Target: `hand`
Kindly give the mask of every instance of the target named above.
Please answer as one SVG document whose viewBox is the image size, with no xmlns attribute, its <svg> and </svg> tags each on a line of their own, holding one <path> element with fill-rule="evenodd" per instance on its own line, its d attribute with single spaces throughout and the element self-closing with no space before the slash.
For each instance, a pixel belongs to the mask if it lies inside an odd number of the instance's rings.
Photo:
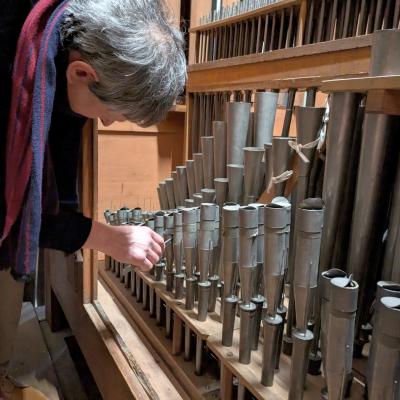
<svg viewBox="0 0 400 400">
<path fill-rule="evenodd" d="M 141 226 L 142 227 L 128 225 L 122 226 L 112 226 L 93 221 L 92 229 L 87 241 L 84 246 L 101 251 L 110 256 L 116 260 L 127 264 L 131 264 L 143 271 L 149 271 L 159 260 L 164 250 L 164 242 L 162 237 L 147 227 Z"/>
</svg>

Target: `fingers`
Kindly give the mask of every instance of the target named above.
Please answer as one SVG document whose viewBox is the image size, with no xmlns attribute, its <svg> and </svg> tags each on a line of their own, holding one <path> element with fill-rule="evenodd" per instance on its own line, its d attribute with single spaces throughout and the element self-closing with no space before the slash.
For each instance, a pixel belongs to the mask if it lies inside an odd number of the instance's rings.
<svg viewBox="0 0 400 400">
<path fill-rule="evenodd" d="M 151 249 L 150 248 L 147 252 L 146 258 L 152 263 L 152 265 L 156 264 L 159 261 L 160 257 Z"/>
<path fill-rule="evenodd" d="M 151 231 L 152 239 L 160 246 L 162 253 L 165 250 L 164 239 L 158 234 L 154 231 Z"/>
<path fill-rule="evenodd" d="M 147 272 L 151 270 L 153 266 L 152 262 L 147 259 L 147 258 L 143 261 L 142 261 L 141 265 L 138 265 L 137 267 L 140 271 Z"/>
<path fill-rule="evenodd" d="M 158 257 L 158 259 L 160 258 L 163 252 L 163 250 L 162 250 L 160 245 L 156 242 L 154 241 L 151 243 L 151 247 L 154 252 L 155 252 Z"/>
</svg>

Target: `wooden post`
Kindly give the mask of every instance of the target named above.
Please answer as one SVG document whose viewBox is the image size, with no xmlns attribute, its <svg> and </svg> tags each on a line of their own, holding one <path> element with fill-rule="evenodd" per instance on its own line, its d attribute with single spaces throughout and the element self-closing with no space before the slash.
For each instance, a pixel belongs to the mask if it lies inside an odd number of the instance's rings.
<svg viewBox="0 0 400 400">
<path fill-rule="evenodd" d="M 300 6 L 299 16 L 297 33 L 296 42 L 296 46 L 301 46 L 303 45 L 305 26 L 307 14 L 307 0 L 302 0 Z"/>
<path fill-rule="evenodd" d="M 221 400 L 225 400 L 232 399 L 233 397 L 233 375 L 229 369 L 227 368 L 223 362 L 221 362 L 220 375 L 220 385 Z"/>
</svg>

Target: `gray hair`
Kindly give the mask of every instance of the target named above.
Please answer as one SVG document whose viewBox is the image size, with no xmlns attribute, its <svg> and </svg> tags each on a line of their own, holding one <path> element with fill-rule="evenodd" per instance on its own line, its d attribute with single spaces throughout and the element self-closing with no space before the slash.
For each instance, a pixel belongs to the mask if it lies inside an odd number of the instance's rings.
<svg viewBox="0 0 400 400">
<path fill-rule="evenodd" d="M 146 127 L 162 120 L 183 89 L 186 77 L 186 61 L 183 48 L 183 35 L 173 24 L 162 0 L 71 0 L 66 8 L 61 30 L 61 40 L 65 48 L 79 51 L 84 61 L 91 65 L 99 75 L 99 82 L 94 83 L 90 88 L 95 95 L 114 110 L 120 112 L 129 120 Z"/>
</svg>

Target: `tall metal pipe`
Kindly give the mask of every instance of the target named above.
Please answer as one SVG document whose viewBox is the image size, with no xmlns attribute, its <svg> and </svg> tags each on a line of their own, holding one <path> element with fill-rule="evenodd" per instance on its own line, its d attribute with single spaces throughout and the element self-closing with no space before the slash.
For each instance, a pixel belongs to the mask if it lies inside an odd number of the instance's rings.
<svg viewBox="0 0 400 400">
<path fill-rule="evenodd" d="M 336 400 L 343 400 L 345 395 L 352 369 L 355 316 L 357 310 L 358 284 L 350 278 L 344 277 L 338 277 L 330 280 L 330 295 L 328 325 L 326 344 L 326 369 L 329 399 Z"/>
<path fill-rule="evenodd" d="M 168 209 L 173 209 L 176 207 L 175 196 L 174 192 L 173 179 L 172 178 L 169 178 L 165 179 L 167 194 L 168 202 L 169 206 Z"/>
<path fill-rule="evenodd" d="M 195 192 L 199 194 L 204 187 L 203 162 L 203 154 L 201 153 L 195 153 L 193 154 L 194 166 L 195 188 L 196 188 Z"/>
<path fill-rule="evenodd" d="M 180 205 L 184 206 L 184 200 L 188 198 L 189 197 L 188 186 L 187 174 L 186 170 L 186 166 L 177 166 L 176 169 L 177 174 L 180 187 L 180 191 L 182 198 L 183 203 Z"/>
<path fill-rule="evenodd" d="M 236 164 L 243 165 L 244 159 L 243 149 L 246 145 L 246 139 L 248 130 L 251 104 L 244 102 L 229 102 L 226 104 L 227 126 L 227 164 Z"/>
<path fill-rule="evenodd" d="M 284 172 L 290 170 L 290 165 L 292 150 L 287 143 L 293 138 L 285 137 L 273 137 L 272 141 L 273 163 L 273 178 L 277 179 L 279 180 L 274 183 L 273 189 L 276 196 L 283 196 L 286 183 L 286 181 L 278 179 Z"/>
<path fill-rule="evenodd" d="M 326 211 L 324 217 L 324 228 L 322 236 L 320 262 L 322 272 L 331 266 L 345 268 L 345 266 L 333 264 L 334 260 L 334 250 L 339 228 L 340 213 L 350 214 L 353 207 L 351 203 L 349 212 L 343 209 L 348 168 L 351 160 L 355 155 L 351 153 L 352 147 L 352 140 L 356 121 L 357 111 L 360 101 L 360 95 L 355 93 L 341 92 L 331 94 L 329 122 L 327 129 L 327 137 L 325 167 L 323 193 L 323 199 L 326 205 Z M 347 244 L 340 241 L 342 247 Z M 345 223 L 349 226 L 349 220 Z"/>
<path fill-rule="evenodd" d="M 375 348 L 374 352 L 373 363 L 368 365 L 369 372 L 368 389 L 368 398 L 371 400 L 377 400 L 384 399 L 397 400 L 400 396 L 400 370 L 399 366 L 400 342 L 400 298 L 390 297 L 383 297 L 380 301 L 378 319 L 373 330 L 373 337 L 375 334 Z"/>
<path fill-rule="evenodd" d="M 240 204 L 242 199 L 243 184 L 243 180 L 244 166 L 236 164 L 227 164 L 227 174 L 229 187 L 228 194 L 228 201 Z"/>
<path fill-rule="evenodd" d="M 201 140 L 203 159 L 203 170 L 204 182 L 205 188 L 212 189 L 214 188 L 214 136 L 202 136 Z"/>
<path fill-rule="evenodd" d="M 275 119 L 278 97 L 278 93 L 274 92 L 255 92 L 254 109 L 254 115 L 255 113 L 254 122 L 254 146 L 258 147 L 262 147 L 266 144 L 272 142 L 273 131 L 274 129 Z"/>
<path fill-rule="evenodd" d="M 261 162 L 264 155 L 264 148 L 260 147 L 246 147 L 242 150 L 244 150 L 244 203 L 246 204 L 254 202 L 257 200 L 258 194 L 259 183 L 261 171 Z"/>
<path fill-rule="evenodd" d="M 213 121 L 213 125 L 214 149 L 214 178 L 226 178 L 227 153 L 227 144 L 226 121 Z"/>
<path fill-rule="evenodd" d="M 184 256 L 183 243 L 183 212 L 176 212 L 174 215 L 174 223 L 173 246 L 175 273 L 174 277 L 175 281 L 175 298 L 180 300 L 183 296 L 183 284 L 185 276 L 183 272 L 183 260 Z"/>
<path fill-rule="evenodd" d="M 378 256 L 381 250 L 383 234 L 386 228 L 387 211 L 390 199 L 390 193 L 388 189 L 394 180 L 394 164 L 398 155 L 398 139 L 397 135 L 398 127 L 397 120 L 393 117 L 381 114 L 372 114 L 366 113 L 364 121 L 363 132 L 354 207 L 349 247 L 348 268 L 360 286 L 359 297 L 359 311 L 356 318 L 356 337 L 359 345 L 363 345 L 363 340 L 360 335 L 362 325 L 366 322 L 373 297 L 374 286 L 378 276 L 379 266 Z"/>
<path fill-rule="evenodd" d="M 270 182 L 273 175 L 273 157 L 272 142 L 264 145 L 264 150 L 265 170 L 265 180 L 266 186 L 268 189 Z"/>
<path fill-rule="evenodd" d="M 220 269 L 221 252 L 220 233 L 220 219 L 219 208 L 217 205 L 216 210 L 216 214 L 214 226 L 213 239 L 213 244 L 212 259 L 210 267 L 209 276 L 209 282 L 211 283 L 210 294 L 208 309 L 209 312 L 214 312 L 216 305 L 216 300 L 218 296 L 218 286 L 220 283 L 220 275 L 219 277 Z"/>
</svg>

